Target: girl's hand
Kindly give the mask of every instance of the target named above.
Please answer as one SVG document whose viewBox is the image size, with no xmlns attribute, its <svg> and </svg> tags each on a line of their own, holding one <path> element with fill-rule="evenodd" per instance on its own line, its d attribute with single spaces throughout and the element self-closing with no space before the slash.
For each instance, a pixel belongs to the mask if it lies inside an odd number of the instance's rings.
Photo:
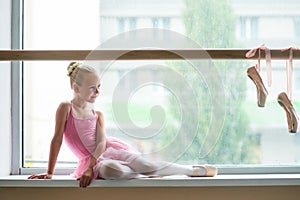
<svg viewBox="0 0 300 200">
<path fill-rule="evenodd" d="M 91 184 L 91 183 L 93 179 L 94 173 L 93 175 L 93 170 L 92 168 L 88 168 L 83 174 L 80 178 L 76 179 L 79 180 L 79 186 L 84 188 Z"/>
<path fill-rule="evenodd" d="M 46 173 L 42 174 L 38 174 L 29 176 L 28 179 L 51 179 L 52 178 L 52 174 L 49 174 Z"/>
</svg>

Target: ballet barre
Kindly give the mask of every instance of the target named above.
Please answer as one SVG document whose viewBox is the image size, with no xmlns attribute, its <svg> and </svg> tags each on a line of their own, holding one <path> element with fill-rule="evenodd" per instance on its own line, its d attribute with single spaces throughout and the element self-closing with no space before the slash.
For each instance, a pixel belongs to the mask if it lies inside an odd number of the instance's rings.
<svg viewBox="0 0 300 200">
<path fill-rule="evenodd" d="M 242 59 L 254 60 L 258 58 L 258 51 L 254 56 L 250 58 L 246 58 L 246 53 L 251 49 L 137 49 L 102 49 L 100 50 L 0 50 L 0 61 L 32 61 L 47 60 L 51 61 L 66 60 L 190 60 L 188 59 L 195 60 L 218 59 L 223 60 L 244 60 Z M 271 49 L 271 54 L 272 60 L 283 60 L 289 58 L 289 51 L 283 51 L 280 49 Z M 300 50 L 293 50 L 293 59 L 298 60 L 300 59 Z M 264 59 L 265 55 L 264 51 L 261 51 L 261 58 Z"/>
</svg>

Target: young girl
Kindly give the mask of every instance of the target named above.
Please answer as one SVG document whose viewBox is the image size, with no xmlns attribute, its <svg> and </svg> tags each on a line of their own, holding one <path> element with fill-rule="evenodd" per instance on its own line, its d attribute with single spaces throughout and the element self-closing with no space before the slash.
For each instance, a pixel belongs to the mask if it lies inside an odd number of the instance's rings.
<svg viewBox="0 0 300 200">
<path fill-rule="evenodd" d="M 53 174 L 57 158 L 59 153 L 63 138 L 69 147 L 79 160 L 78 166 L 73 175 L 79 180 L 80 187 L 86 187 L 91 183 L 93 179 L 99 178 L 108 179 L 129 179 L 136 178 L 142 175 L 151 177 L 152 176 L 185 175 L 194 177 L 201 176 L 214 176 L 218 173 L 215 167 L 206 165 L 202 166 L 192 166 L 163 162 L 153 162 L 145 159 L 134 149 L 129 145 L 119 139 L 111 137 L 106 137 L 105 130 L 104 118 L 102 113 L 94 110 L 92 106 L 100 92 L 100 79 L 95 69 L 77 62 L 72 62 L 68 67 L 68 74 L 71 86 L 74 92 L 74 98 L 69 102 L 64 102 L 60 104 L 56 112 L 56 119 L 55 132 L 51 143 L 47 173 L 34 175 L 30 176 L 29 179 L 51 179 Z"/>
</svg>

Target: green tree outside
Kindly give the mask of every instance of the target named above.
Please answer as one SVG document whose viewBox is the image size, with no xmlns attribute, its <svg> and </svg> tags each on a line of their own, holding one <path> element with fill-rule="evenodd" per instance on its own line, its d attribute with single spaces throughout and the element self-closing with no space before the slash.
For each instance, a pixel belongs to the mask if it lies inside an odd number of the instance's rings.
<svg viewBox="0 0 300 200">
<path fill-rule="evenodd" d="M 249 121 L 243 107 L 246 95 L 246 79 L 242 77 L 246 75 L 245 68 L 241 67 L 245 64 L 243 61 L 226 61 L 221 60 L 217 61 L 213 61 L 213 64 L 221 75 L 220 77 L 224 87 L 225 99 L 225 114 L 223 128 L 221 133 L 217 140 L 217 142 L 212 149 L 207 149 L 208 154 L 204 157 L 200 157 L 200 149 L 206 148 L 203 144 L 206 134 L 209 134 L 209 124 L 207 124 L 211 116 L 210 114 L 214 108 L 211 105 L 211 98 L 208 94 L 209 90 L 203 81 L 198 78 L 192 70 L 182 70 L 188 68 L 187 64 L 182 62 L 172 62 L 172 67 L 185 77 L 197 93 L 197 101 L 200 102 L 199 121 L 199 127 L 198 132 L 192 143 L 178 159 L 177 161 L 183 163 L 192 161 L 196 163 L 227 164 L 254 164 L 259 163 L 259 158 L 257 155 L 259 151 L 259 139 L 254 135 L 248 134 L 249 125 Z M 233 13 L 230 0 L 184 0 L 185 7 L 183 13 L 183 19 L 187 36 L 198 43 L 203 48 L 232 48 L 237 46 L 237 42 L 235 39 L 235 30 L 236 18 Z M 169 127 L 160 140 L 160 145 L 163 146 L 170 142 L 174 137 L 174 132 L 176 132 L 176 128 Z M 170 110 L 174 110 L 173 115 L 175 120 L 180 120 L 181 117 L 189 117 L 187 116 L 181 116 L 176 107 L 176 98 L 170 96 Z M 200 61 L 196 63 L 200 67 L 208 63 L 204 61 Z M 163 155 L 167 157 L 175 156 L 170 152 Z M 185 126 L 185 132 L 189 133 L 189 126 Z M 184 136 L 180 136 L 176 140 L 185 140 Z M 181 142 L 177 142 L 174 148 L 178 148 Z M 188 109 L 193 109 L 193 105 L 184 107 Z M 204 76 L 215 76 L 209 73 Z"/>
</svg>

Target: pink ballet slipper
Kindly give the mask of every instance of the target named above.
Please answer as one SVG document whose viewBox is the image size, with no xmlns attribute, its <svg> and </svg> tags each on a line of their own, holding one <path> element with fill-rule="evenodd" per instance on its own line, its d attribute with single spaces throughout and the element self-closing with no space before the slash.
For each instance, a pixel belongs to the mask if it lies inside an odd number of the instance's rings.
<svg viewBox="0 0 300 200">
<path fill-rule="evenodd" d="M 215 167 L 210 165 L 196 165 L 192 166 L 193 168 L 193 175 L 190 176 L 192 177 L 213 177 L 217 175 L 218 171 L 219 170 Z M 204 174 L 199 172 L 203 170 L 204 170 L 205 172 Z"/>
<path fill-rule="evenodd" d="M 284 92 L 283 92 L 278 95 L 278 99 L 277 99 L 279 104 L 283 107 L 286 113 L 287 120 L 289 132 L 294 133 L 298 132 L 297 131 L 298 125 L 298 117 L 293 106 L 286 93 Z"/>
<path fill-rule="evenodd" d="M 253 81 L 256 86 L 257 92 L 257 102 L 259 107 L 264 107 L 265 105 L 266 100 L 268 93 L 264 85 L 262 80 L 255 67 L 254 66 L 249 68 L 248 67 L 247 73 L 248 77 Z"/>
</svg>

